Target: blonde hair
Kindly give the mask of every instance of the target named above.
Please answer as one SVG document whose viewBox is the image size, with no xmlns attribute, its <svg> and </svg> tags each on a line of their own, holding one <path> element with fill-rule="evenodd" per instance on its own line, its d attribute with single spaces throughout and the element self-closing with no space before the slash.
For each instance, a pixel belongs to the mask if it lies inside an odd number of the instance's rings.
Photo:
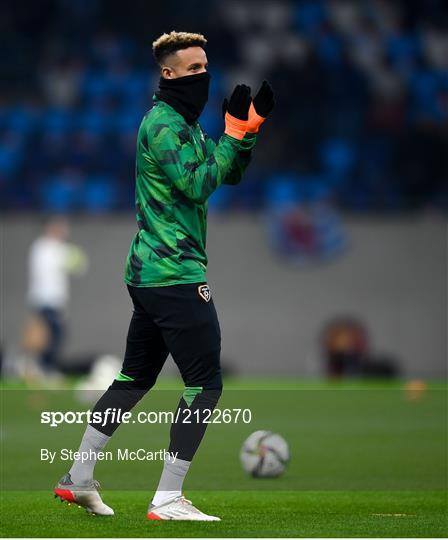
<svg viewBox="0 0 448 540">
<path fill-rule="evenodd" d="M 152 43 L 152 49 L 154 57 L 158 64 L 161 65 L 169 55 L 173 54 L 179 50 L 197 46 L 204 47 L 208 40 L 201 34 L 197 33 L 181 32 L 172 31 L 169 33 L 164 33 Z"/>
</svg>

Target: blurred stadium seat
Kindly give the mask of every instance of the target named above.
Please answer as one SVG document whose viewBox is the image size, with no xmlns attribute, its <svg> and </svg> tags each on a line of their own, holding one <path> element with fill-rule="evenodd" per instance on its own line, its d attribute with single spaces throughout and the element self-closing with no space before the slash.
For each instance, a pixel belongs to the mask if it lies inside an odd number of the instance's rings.
<svg viewBox="0 0 448 540">
<path fill-rule="evenodd" d="M 167 28 L 168 7 L 138 3 L 138 17 L 132 17 L 133 29 L 121 15 L 120 1 L 67 2 L 62 0 L 49 0 L 42 9 L 21 10 L 10 1 L 5 3 L 4 33 L 11 45 L 1 56 L 5 74 L 0 105 L 0 180 L 2 209 L 83 211 L 98 210 L 129 210 L 133 204 L 131 192 L 134 170 L 134 150 L 131 144 L 142 116 L 151 105 L 151 97 L 158 75 L 149 50 L 152 39 L 175 25 L 204 32 L 209 40 L 210 69 L 213 79 L 210 102 L 202 118 L 203 128 L 215 138 L 221 134 L 220 102 L 238 79 L 254 85 L 265 77 L 271 80 L 277 92 L 277 110 L 269 129 L 273 137 L 260 143 L 258 165 L 252 172 L 260 181 L 283 171 L 325 179 L 340 207 L 358 211 L 407 210 L 428 207 L 448 208 L 446 134 L 448 114 L 448 58 L 447 17 L 441 1 L 422 3 L 397 2 L 315 1 L 200 2 L 201 11 L 176 8 L 177 18 L 173 15 Z M 223 211 L 234 208 L 256 209 L 263 206 L 263 190 L 251 181 L 227 195 L 215 196 L 212 206 Z M 102 178 L 69 203 L 66 167 L 78 169 L 78 186 L 90 184 L 91 178 Z M 411 148 L 412 166 L 402 165 Z"/>
</svg>

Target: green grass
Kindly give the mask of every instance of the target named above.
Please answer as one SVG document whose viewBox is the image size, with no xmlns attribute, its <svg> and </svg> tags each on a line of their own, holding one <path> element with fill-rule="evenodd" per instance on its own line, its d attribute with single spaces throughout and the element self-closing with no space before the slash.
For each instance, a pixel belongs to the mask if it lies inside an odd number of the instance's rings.
<svg viewBox="0 0 448 540">
<path fill-rule="evenodd" d="M 218 523 L 150 522 L 145 519 L 147 497 L 142 492 L 112 492 L 104 494 L 105 500 L 115 508 L 116 516 L 99 518 L 91 515 L 73 505 L 69 507 L 51 498 L 51 494 L 47 492 L 17 492 L 4 495 L 1 530 L 3 536 L 19 537 L 208 537 L 351 537 L 444 537 L 448 533 L 446 517 L 446 498 L 443 493 L 437 492 L 241 492 L 199 492 L 190 494 L 204 511 L 221 515 L 222 521 Z"/>
<path fill-rule="evenodd" d="M 67 507 L 52 498 L 51 488 L 71 464 L 59 460 L 52 464 L 40 461 L 40 448 L 77 448 L 84 426 L 68 425 L 52 428 L 39 424 L 42 410 L 87 410 L 89 405 L 79 404 L 72 380 L 65 391 L 28 389 L 21 384 L 11 383 L 3 386 L 2 397 L 1 484 L 3 491 L 1 502 L 1 536 L 20 537 L 64 536 L 69 537 L 200 537 L 265 536 L 309 537 L 348 536 L 375 537 L 442 537 L 448 535 L 446 490 L 447 486 L 447 395 L 445 382 L 432 381 L 418 400 L 409 400 L 402 382 L 359 382 L 329 383 L 316 380 L 228 380 L 220 408 L 251 408 L 251 424 L 210 424 L 205 440 L 195 458 L 185 484 L 185 492 L 202 510 L 222 517 L 221 523 L 152 523 L 145 519 L 146 508 L 160 474 L 161 462 L 99 462 L 95 474 L 104 487 L 104 500 L 117 511 L 113 518 L 92 517 L 75 506 Z M 291 461 L 284 475 L 274 480 L 256 480 L 241 471 L 238 455 L 243 439 L 257 429 L 269 429 L 281 433 L 290 445 Z M 167 446 L 169 425 L 130 425 L 122 425 L 108 446 L 113 451 L 119 448 L 158 450 Z M 179 380 L 160 380 L 159 390 L 151 392 L 136 410 L 174 410 L 181 390 Z"/>
</svg>

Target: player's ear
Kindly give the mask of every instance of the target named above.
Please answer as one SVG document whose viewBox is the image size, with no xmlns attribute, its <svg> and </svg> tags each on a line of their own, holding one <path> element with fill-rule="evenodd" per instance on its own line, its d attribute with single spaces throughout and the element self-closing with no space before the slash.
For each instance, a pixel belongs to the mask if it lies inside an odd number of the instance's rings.
<svg viewBox="0 0 448 540">
<path fill-rule="evenodd" d="M 172 69 L 171 68 L 167 66 L 163 66 L 161 70 L 161 74 L 163 78 L 168 79 L 170 79 L 174 77 L 174 73 Z"/>
</svg>

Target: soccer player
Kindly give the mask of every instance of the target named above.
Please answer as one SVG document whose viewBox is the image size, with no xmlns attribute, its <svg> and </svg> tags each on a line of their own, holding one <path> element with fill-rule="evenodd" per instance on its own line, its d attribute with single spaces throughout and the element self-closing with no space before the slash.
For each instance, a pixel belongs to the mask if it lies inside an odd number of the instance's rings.
<svg viewBox="0 0 448 540">
<path fill-rule="evenodd" d="M 154 97 L 154 105 L 142 120 L 137 137 L 136 172 L 136 216 L 139 229 L 132 242 L 126 264 L 125 279 L 133 304 L 133 313 L 128 333 L 126 350 L 122 370 L 95 406 L 94 411 L 102 413 L 112 408 L 128 411 L 152 388 L 169 352 L 179 369 L 186 387 L 177 409 L 192 411 L 192 423 L 175 422 L 171 425 L 169 452 L 177 452 L 177 459 L 165 461 L 159 484 L 148 510 L 147 519 L 216 521 L 220 518 L 207 515 L 196 508 L 182 494 L 183 482 L 207 426 L 201 419 L 201 410 L 214 410 L 222 391 L 220 363 L 220 329 L 210 289 L 206 281 L 207 256 L 205 251 L 206 233 L 207 199 L 222 184 L 238 184 L 249 162 L 259 128 L 274 106 L 273 92 L 266 80 L 252 101 L 249 87 L 239 84 L 223 105 L 225 131 L 217 144 L 201 130 L 198 119 L 208 99 L 210 76 L 207 71 L 206 40 L 203 35 L 174 31 L 158 38 L 153 44 L 153 54 L 161 69 L 159 88 Z M 76 461 L 55 489 L 55 494 L 65 500 L 73 501 L 96 514 L 111 515 L 114 511 L 101 501 L 93 475 L 95 459 Z M 80 446 L 80 452 L 97 452 L 103 449 L 119 424 L 108 421 L 105 426 L 91 423 L 87 427 Z"/>
<path fill-rule="evenodd" d="M 32 244 L 29 254 L 29 284 L 28 297 L 30 305 L 37 318 L 30 319 L 32 328 L 40 328 L 43 323 L 44 334 L 48 334 L 48 339 L 44 339 L 44 346 L 39 352 L 42 377 L 57 377 L 59 373 L 61 347 L 64 339 L 64 326 L 65 312 L 70 296 L 70 286 L 69 279 L 70 275 L 81 275 L 85 273 L 88 267 L 88 257 L 80 247 L 66 241 L 70 231 L 68 224 L 63 218 L 51 218 L 46 224 L 44 231 Z"/>
</svg>

